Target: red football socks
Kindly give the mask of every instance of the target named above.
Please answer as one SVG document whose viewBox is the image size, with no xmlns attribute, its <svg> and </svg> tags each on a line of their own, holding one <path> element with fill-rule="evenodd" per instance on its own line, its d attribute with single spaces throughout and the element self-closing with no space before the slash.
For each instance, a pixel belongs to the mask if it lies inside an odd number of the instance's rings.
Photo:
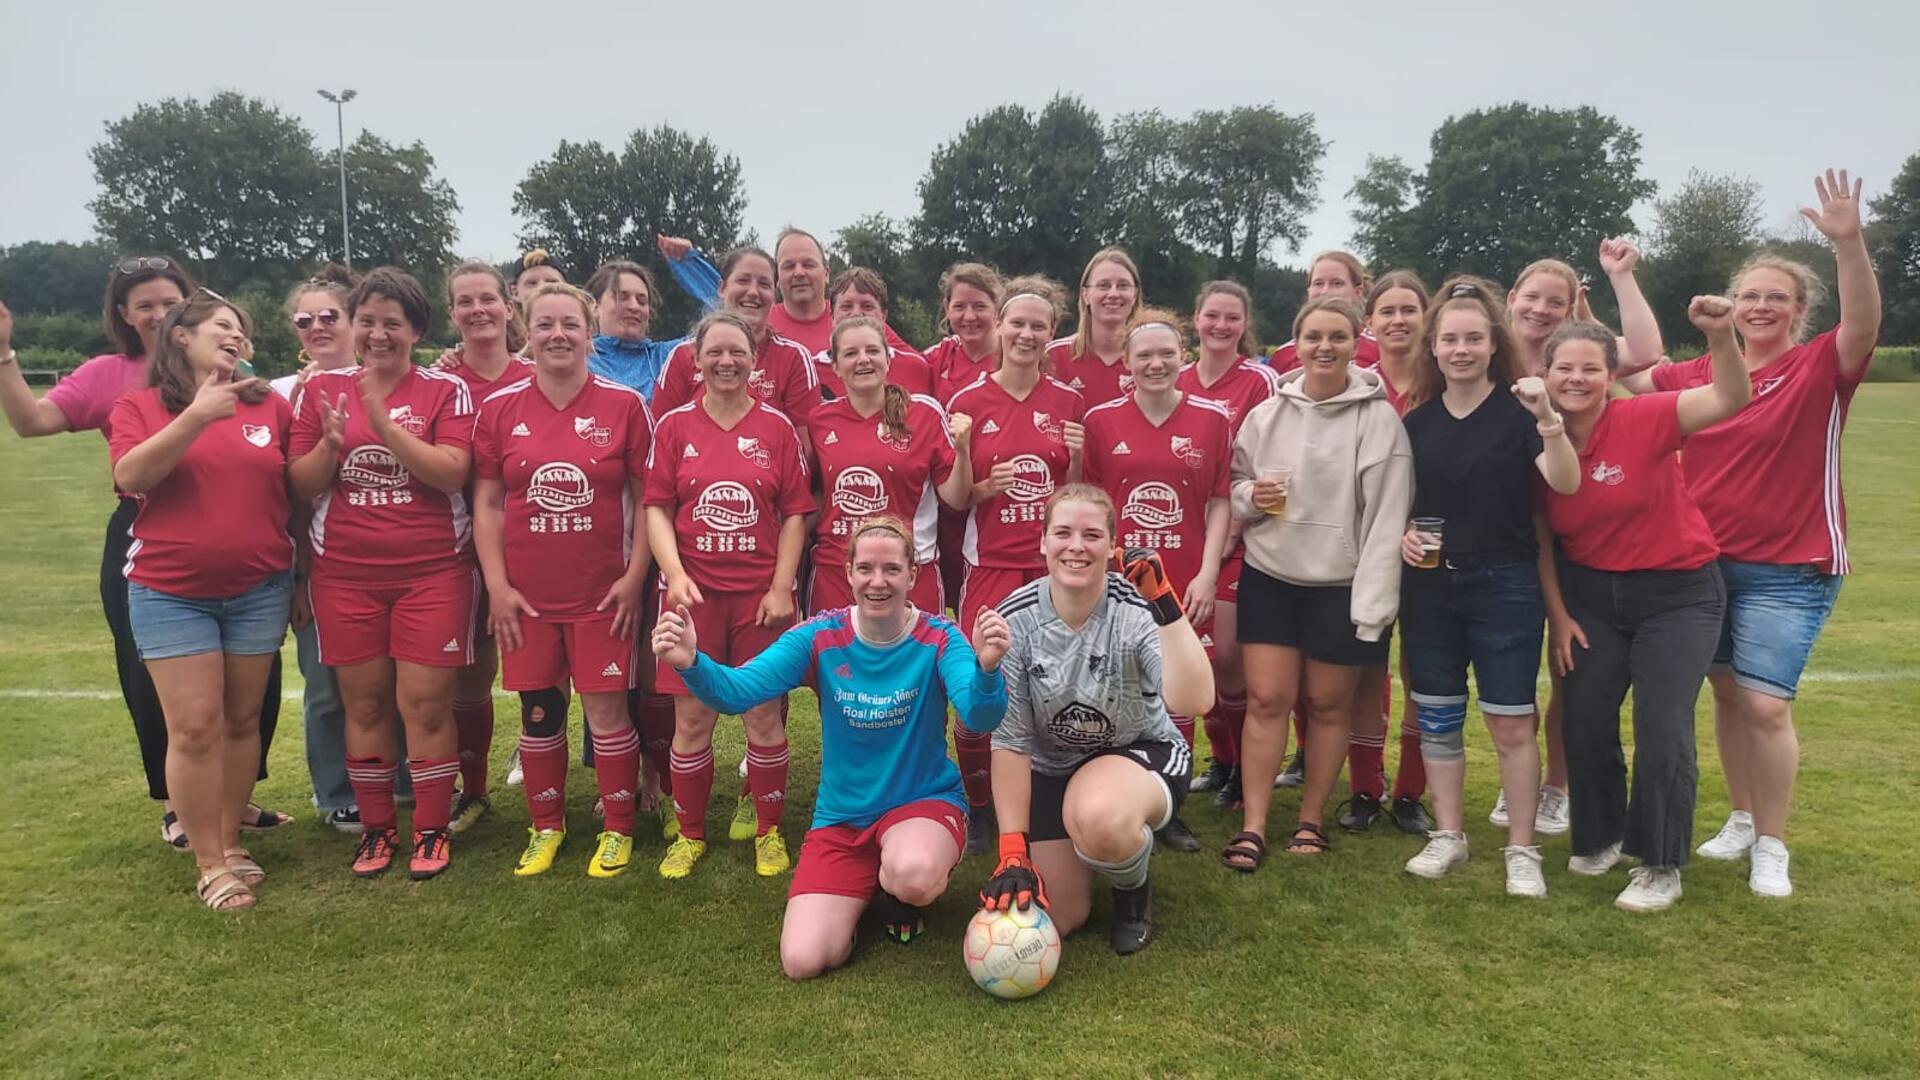
<svg viewBox="0 0 1920 1080">
<path fill-rule="evenodd" d="M 412 816 L 414 831 L 446 830 L 449 822 L 455 777 L 460 773 L 460 758 L 456 756 L 432 759 L 412 757 L 408 758 L 408 768 L 413 780 L 415 800 Z"/>
<path fill-rule="evenodd" d="M 359 758 L 348 756 L 346 760 L 347 771 L 364 828 L 371 831 L 393 830 L 396 826 L 397 814 L 394 797 L 394 783 L 397 763 L 377 758 Z"/>
<path fill-rule="evenodd" d="M 684 755 L 676 750 L 670 752 L 670 767 L 673 781 L 674 805 L 682 836 L 694 840 L 704 840 L 706 812 L 714 777 L 714 758 L 711 744 L 695 752 Z"/>
<path fill-rule="evenodd" d="M 594 767 L 605 814 L 605 829 L 628 836 L 633 835 L 639 776 L 640 737 L 633 728 L 628 727 L 612 734 L 590 733 L 595 755 Z"/>
<path fill-rule="evenodd" d="M 765 747 L 748 744 L 747 751 L 748 781 L 755 805 L 758 835 L 763 835 L 780 824 L 784 812 L 785 792 L 789 767 L 788 743 L 783 739 L 780 743 Z"/>
<path fill-rule="evenodd" d="M 565 826 L 565 791 L 569 751 L 564 726 L 559 735 L 537 736 L 523 730 L 519 744 L 525 794 L 533 827 L 540 830 L 563 830 Z"/>
<path fill-rule="evenodd" d="M 969 807 L 985 807 L 991 804 L 991 735 L 970 732 L 955 723 L 954 734 L 956 757 Z"/>
<path fill-rule="evenodd" d="M 457 735 L 461 789 L 465 796 L 485 796 L 488 792 L 488 778 L 489 758 L 495 722 L 492 701 L 454 704 L 453 712 Z"/>
</svg>

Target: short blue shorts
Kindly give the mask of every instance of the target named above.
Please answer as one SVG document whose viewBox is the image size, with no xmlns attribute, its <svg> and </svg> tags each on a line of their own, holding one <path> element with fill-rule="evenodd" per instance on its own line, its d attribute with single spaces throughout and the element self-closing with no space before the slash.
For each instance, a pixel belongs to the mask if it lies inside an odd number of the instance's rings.
<svg viewBox="0 0 1920 1080">
<path fill-rule="evenodd" d="M 128 585 L 129 616 L 135 642 L 142 660 L 170 659 L 221 651 L 229 655 L 260 655 L 278 652 L 288 628 L 292 596 L 292 572 L 286 571 L 269 577 L 243 594 L 227 599 L 199 599 L 173 596 L 130 581 Z"/>
<path fill-rule="evenodd" d="M 1528 715 L 1534 713 L 1545 613 L 1536 562 L 1514 559 L 1426 569 L 1408 568 L 1403 572 L 1399 616 L 1408 682 L 1416 699 L 1466 699 L 1468 667 L 1472 668 L 1482 712 L 1494 715 Z"/>
<path fill-rule="evenodd" d="M 1718 562 L 1726 585 L 1727 603 L 1721 637 L 1714 658 L 1715 671 L 1731 670 L 1737 684 L 1751 691 L 1786 700 L 1794 699 L 1813 645 L 1834 607 L 1844 576 L 1825 573 L 1813 566 L 1740 562 L 1724 558 Z"/>
</svg>

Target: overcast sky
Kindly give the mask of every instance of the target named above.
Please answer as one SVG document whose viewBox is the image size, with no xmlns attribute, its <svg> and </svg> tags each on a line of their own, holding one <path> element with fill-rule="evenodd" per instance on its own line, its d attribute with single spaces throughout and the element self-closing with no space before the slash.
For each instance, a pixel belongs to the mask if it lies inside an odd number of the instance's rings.
<svg viewBox="0 0 1920 1080">
<path fill-rule="evenodd" d="M 1059 4 L 973 0 L 938 5 L 850 0 L 811 5 L 754 3 L 363 3 L 134 6 L 77 0 L 0 3 L 0 242 L 88 239 L 95 188 L 87 149 L 141 102 L 231 89 L 277 103 L 333 145 L 334 113 L 315 88 L 356 88 L 346 119 L 348 141 L 364 127 L 393 142 L 423 141 L 460 198 L 459 253 L 501 260 L 516 253 L 512 191 L 529 166 L 567 138 L 619 146 L 631 130 L 664 122 L 711 139 L 742 161 L 749 224 L 768 240 L 788 220 L 825 236 L 869 211 L 910 217 L 930 153 L 974 116 L 1008 101 L 1037 109 L 1058 91 L 1078 95 L 1104 117 L 1156 107 L 1173 116 L 1248 103 L 1313 114 L 1330 148 L 1307 249 L 1345 245 L 1352 231 L 1345 194 L 1368 154 L 1398 154 L 1420 170 L 1432 130 L 1451 113 L 1517 99 L 1550 106 L 1594 105 L 1641 132 L 1644 174 L 1671 193 L 1692 167 L 1752 177 L 1763 186 L 1769 227 L 1787 227 L 1817 168 L 1847 165 L 1877 194 L 1920 143 L 1920 5 L 1911 0 L 1813 4 L 1783 0 L 1615 0 L 1606 4 L 1435 2 L 1201 4 L 1173 0 Z"/>
</svg>

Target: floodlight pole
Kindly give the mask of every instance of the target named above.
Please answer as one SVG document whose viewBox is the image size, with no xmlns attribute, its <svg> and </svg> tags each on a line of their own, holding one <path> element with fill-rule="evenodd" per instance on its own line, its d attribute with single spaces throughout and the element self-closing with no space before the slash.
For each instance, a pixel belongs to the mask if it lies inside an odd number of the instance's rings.
<svg viewBox="0 0 1920 1080">
<path fill-rule="evenodd" d="M 343 105 L 358 96 L 354 89 L 345 89 L 337 95 L 323 88 L 317 93 L 326 100 L 335 104 L 339 152 L 338 156 L 343 248 L 343 263 L 351 271 L 351 244 L 345 160 Z"/>
</svg>

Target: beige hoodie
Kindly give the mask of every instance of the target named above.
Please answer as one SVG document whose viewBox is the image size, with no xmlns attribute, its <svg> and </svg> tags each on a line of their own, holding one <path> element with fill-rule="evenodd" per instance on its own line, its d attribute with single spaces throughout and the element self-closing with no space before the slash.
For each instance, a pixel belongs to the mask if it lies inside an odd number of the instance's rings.
<svg viewBox="0 0 1920 1080">
<path fill-rule="evenodd" d="M 1400 543 L 1413 501 L 1413 467 L 1405 430 L 1377 374 L 1350 366 L 1347 389 L 1326 400 L 1315 402 L 1303 390 L 1304 369 L 1283 375 L 1279 392 L 1250 411 L 1235 442 L 1232 470 L 1233 513 L 1249 522 L 1244 534 L 1246 562 L 1273 578 L 1304 586 L 1352 585 L 1351 618 L 1361 641 L 1377 641 L 1396 617 L 1402 566 Z M 1293 468 L 1284 515 L 1271 517 L 1251 504 L 1253 480 L 1276 465 Z"/>
</svg>

